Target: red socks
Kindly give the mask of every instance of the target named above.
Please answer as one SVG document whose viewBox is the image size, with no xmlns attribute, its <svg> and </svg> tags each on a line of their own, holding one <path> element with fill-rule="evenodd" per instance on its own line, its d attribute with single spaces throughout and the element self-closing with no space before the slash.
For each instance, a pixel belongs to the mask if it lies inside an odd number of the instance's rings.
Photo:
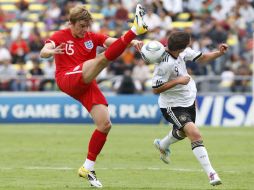
<svg viewBox="0 0 254 190">
<path fill-rule="evenodd" d="M 126 48 L 129 44 L 136 36 L 136 34 L 131 30 L 128 31 L 128 32 L 118 39 L 113 43 L 109 46 L 105 52 L 105 57 L 109 60 L 111 61 L 114 60 L 121 55 Z"/>
<path fill-rule="evenodd" d="M 106 141 L 107 135 L 106 133 L 103 133 L 96 129 L 93 134 L 90 140 L 88 148 L 88 152 L 87 159 L 92 160 L 90 161 L 95 161 L 98 154 L 99 154 L 103 147 Z"/>
</svg>

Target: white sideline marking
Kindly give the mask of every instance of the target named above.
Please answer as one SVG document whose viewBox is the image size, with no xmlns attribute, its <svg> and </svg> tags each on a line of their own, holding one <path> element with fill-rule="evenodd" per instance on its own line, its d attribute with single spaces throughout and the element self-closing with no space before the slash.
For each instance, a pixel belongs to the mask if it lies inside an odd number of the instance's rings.
<svg viewBox="0 0 254 190">
<path fill-rule="evenodd" d="M 127 168 L 121 167 L 123 168 L 96 168 L 96 170 L 138 170 L 136 171 L 143 170 L 148 170 L 169 171 L 186 172 L 203 172 L 203 170 L 199 169 L 194 169 L 176 168 L 155 168 L 151 167 L 145 168 Z M 77 168 L 65 167 L 41 167 L 33 166 L 29 166 L 27 167 L 14 168 L 8 167 L 0 167 L 0 170 L 15 170 L 19 169 L 30 170 L 77 170 Z M 231 173 L 241 173 L 239 172 L 233 171 L 227 170 L 229 171 L 224 171 L 222 172 Z"/>
</svg>

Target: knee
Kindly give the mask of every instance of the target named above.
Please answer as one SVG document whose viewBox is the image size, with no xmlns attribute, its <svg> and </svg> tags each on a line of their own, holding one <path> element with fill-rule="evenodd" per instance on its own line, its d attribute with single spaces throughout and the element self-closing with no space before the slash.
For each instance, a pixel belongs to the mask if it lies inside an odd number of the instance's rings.
<svg viewBox="0 0 254 190">
<path fill-rule="evenodd" d="M 202 138 L 201 134 L 199 130 L 194 123 L 190 122 L 191 123 L 186 124 L 183 129 L 183 130 L 185 134 L 190 140 L 192 142 L 202 140 Z"/>
<path fill-rule="evenodd" d="M 172 132 L 172 136 L 177 139 L 179 140 L 183 140 L 186 136 L 184 132 L 180 130 L 173 128 Z"/>
<path fill-rule="evenodd" d="M 107 121 L 105 125 L 105 130 L 109 132 L 112 126 L 112 125 L 111 121 Z"/>
<path fill-rule="evenodd" d="M 111 61 L 107 60 L 108 59 L 104 56 L 101 60 L 101 62 L 100 63 L 103 68 L 107 67 L 108 65 L 109 67 L 110 62 Z"/>
<path fill-rule="evenodd" d="M 105 55 L 105 52 L 104 52 L 101 54 L 97 55 L 97 57 L 100 67 L 104 68 L 108 66 L 110 64 L 110 60 L 107 59 Z"/>
<path fill-rule="evenodd" d="M 87 84 L 91 83 L 94 79 L 90 77 L 90 78 L 85 76 L 85 74 L 83 74 L 83 80 L 85 84 Z"/>
<path fill-rule="evenodd" d="M 202 140 L 202 136 L 201 136 L 200 132 L 196 131 L 191 132 L 193 133 L 190 133 L 189 139 L 190 137 L 191 142 L 197 141 L 201 141 Z"/>
<path fill-rule="evenodd" d="M 106 133 L 110 133 L 109 132 L 112 126 L 112 124 L 110 120 L 106 120 L 108 121 L 104 122 L 103 126 L 100 128 L 102 128 L 102 132 Z"/>
<path fill-rule="evenodd" d="M 193 131 L 192 136 L 195 140 L 201 140 L 202 138 L 200 133 L 197 129 L 197 131 Z"/>
</svg>

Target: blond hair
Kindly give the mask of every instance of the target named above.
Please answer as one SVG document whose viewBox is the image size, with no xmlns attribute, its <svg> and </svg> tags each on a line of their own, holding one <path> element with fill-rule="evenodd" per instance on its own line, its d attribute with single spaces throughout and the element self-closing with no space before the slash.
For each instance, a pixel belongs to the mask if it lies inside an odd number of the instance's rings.
<svg viewBox="0 0 254 190">
<path fill-rule="evenodd" d="M 83 20 L 89 23 L 93 22 L 92 21 L 92 17 L 90 13 L 86 8 L 85 5 L 78 5 L 76 6 L 70 10 L 69 19 L 69 21 L 73 24 L 74 24 L 78 21 Z"/>
</svg>

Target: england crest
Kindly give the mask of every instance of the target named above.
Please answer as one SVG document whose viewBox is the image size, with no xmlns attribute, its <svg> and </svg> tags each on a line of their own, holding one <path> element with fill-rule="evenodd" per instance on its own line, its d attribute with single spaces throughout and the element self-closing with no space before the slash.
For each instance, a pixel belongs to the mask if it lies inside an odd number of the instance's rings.
<svg viewBox="0 0 254 190">
<path fill-rule="evenodd" d="M 85 42 L 84 43 L 85 47 L 90 50 L 91 49 L 94 47 L 92 40 L 90 40 Z"/>
</svg>

